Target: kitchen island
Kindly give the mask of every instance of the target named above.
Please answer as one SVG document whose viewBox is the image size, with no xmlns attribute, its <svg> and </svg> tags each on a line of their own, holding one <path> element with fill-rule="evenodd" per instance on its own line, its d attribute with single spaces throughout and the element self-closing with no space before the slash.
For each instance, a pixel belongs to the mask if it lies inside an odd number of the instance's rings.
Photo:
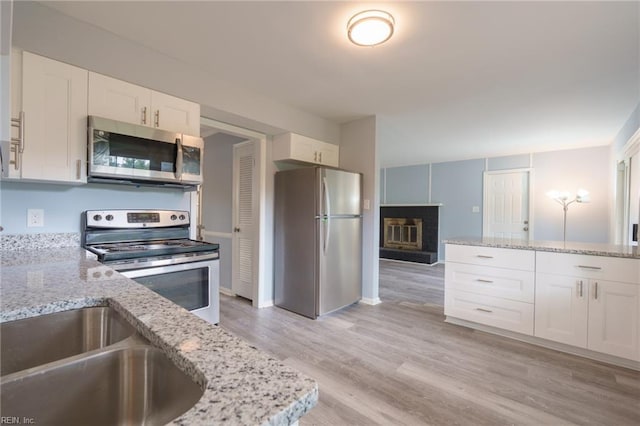
<svg viewBox="0 0 640 426">
<path fill-rule="evenodd" d="M 318 402 L 318 387 L 315 381 L 290 368 L 221 328 L 206 322 L 184 309 L 98 262 L 93 254 L 76 247 L 64 247 L 53 249 L 37 249 L 0 252 L 2 268 L 0 274 L 0 323 L 51 313 L 95 306 L 111 306 L 129 322 L 153 345 L 161 349 L 169 359 L 204 389 L 204 393 L 196 405 L 171 423 L 178 425 L 206 425 L 226 423 L 248 425 L 283 425 L 294 424 Z"/>
<path fill-rule="evenodd" d="M 496 238 L 460 238 L 445 241 L 445 309 L 446 321 L 579 355 L 640 370 L 640 255 L 638 247 L 591 243 L 515 240 Z"/>
</svg>

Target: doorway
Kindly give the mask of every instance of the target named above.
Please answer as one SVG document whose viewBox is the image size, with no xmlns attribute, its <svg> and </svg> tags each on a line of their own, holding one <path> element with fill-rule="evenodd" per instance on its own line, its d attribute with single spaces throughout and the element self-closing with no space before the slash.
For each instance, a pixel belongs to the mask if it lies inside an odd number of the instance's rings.
<svg viewBox="0 0 640 426">
<path fill-rule="evenodd" d="M 255 308 L 261 306 L 260 293 L 261 287 L 267 285 L 261 278 L 260 269 L 261 252 L 260 248 L 262 219 L 260 205 L 261 201 L 259 188 L 264 174 L 263 162 L 260 160 L 264 154 L 267 138 L 262 134 L 202 117 L 201 122 L 201 136 L 205 140 L 203 182 L 198 196 L 192 196 L 192 212 L 197 212 L 193 221 L 198 223 L 198 236 L 209 242 L 220 244 L 220 292 L 232 296 L 238 295 L 250 300 Z M 250 161 L 242 160 L 251 151 Z"/>
<path fill-rule="evenodd" d="M 490 237 L 528 240 L 533 238 L 533 222 L 531 192 L 533 169 L 517 169 L 515 170 L 490 171 L 484 172 L 483 230 L 483 237 Z"/>
</svg>

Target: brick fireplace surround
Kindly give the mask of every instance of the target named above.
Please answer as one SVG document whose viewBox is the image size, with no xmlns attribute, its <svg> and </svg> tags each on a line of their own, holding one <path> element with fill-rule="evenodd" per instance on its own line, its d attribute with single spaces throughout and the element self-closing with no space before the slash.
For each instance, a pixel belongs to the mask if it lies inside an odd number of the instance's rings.
<svg viewBox="0 0 640 426">
<path fill-rule="evenodd" d="M 438 232 L 439 206 L 382 206 L 380 212 L 380 258 L 390 259 L 429 264 L 437 263 L 438 258 Z M 398 239 L 397 235 L 392 238 L 385 238 L 385 218 L 409 219 L 410 224 L 416 219 L 420 219 L 422 228 L 421 233 L 422 240 L 419 249 L 405 248 L 398 248 L 397 240 L 391 243 L 385 248 L 385 241 Z"/>
</svg>

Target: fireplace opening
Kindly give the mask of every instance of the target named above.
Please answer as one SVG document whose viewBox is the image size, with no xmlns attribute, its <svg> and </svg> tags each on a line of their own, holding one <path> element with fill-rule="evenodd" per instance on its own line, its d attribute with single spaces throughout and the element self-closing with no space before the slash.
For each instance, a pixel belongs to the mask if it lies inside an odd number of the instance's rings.
<svg viewBox="0 0 640 426">
<path fill-rule="evenodd" d="M 407 250 L 422 251 L 422 219 L 418 218 L 384 218 L 384 243 L 383 247 L 387 248 Z"/>
<path fill-rule="evenodd" d="M 439 205 L 429 205 L 425 206 L 419 205 L 412 206 L 403 205 L 401 206 L 381 206 L 379 228 L 380 236 L 379 240 L 380 258 L 430 264 L 438 262 Z"/>
</svg>

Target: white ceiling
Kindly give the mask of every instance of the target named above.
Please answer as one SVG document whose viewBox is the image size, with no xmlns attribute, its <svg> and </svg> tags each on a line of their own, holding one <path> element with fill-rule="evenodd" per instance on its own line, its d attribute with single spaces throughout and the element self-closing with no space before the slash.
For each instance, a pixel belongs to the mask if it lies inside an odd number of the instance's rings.
<svg viewBox="0 0 640 426">
<path fill-rule="evenodd" d="M 47 6 L 208 72 L 215 78 L 233 83 L 295 107 L 340 123 L 368 115 L 378 115 L 381 128 L 379 153 L 382 166 L 430 162 L 609 144 L 640 100 L 640 2 L 374 2 L 289 1 L 229 2 L 104 2 L 86 1 L 82 2 L 44 2 Z M 347 42 L 345 26 L 351 14 L 372 7 L 384 9 L 393 14 L 397 24 L 394 36 L 388 43 L 374 48 L 357 47 Z"/>
</svg>

